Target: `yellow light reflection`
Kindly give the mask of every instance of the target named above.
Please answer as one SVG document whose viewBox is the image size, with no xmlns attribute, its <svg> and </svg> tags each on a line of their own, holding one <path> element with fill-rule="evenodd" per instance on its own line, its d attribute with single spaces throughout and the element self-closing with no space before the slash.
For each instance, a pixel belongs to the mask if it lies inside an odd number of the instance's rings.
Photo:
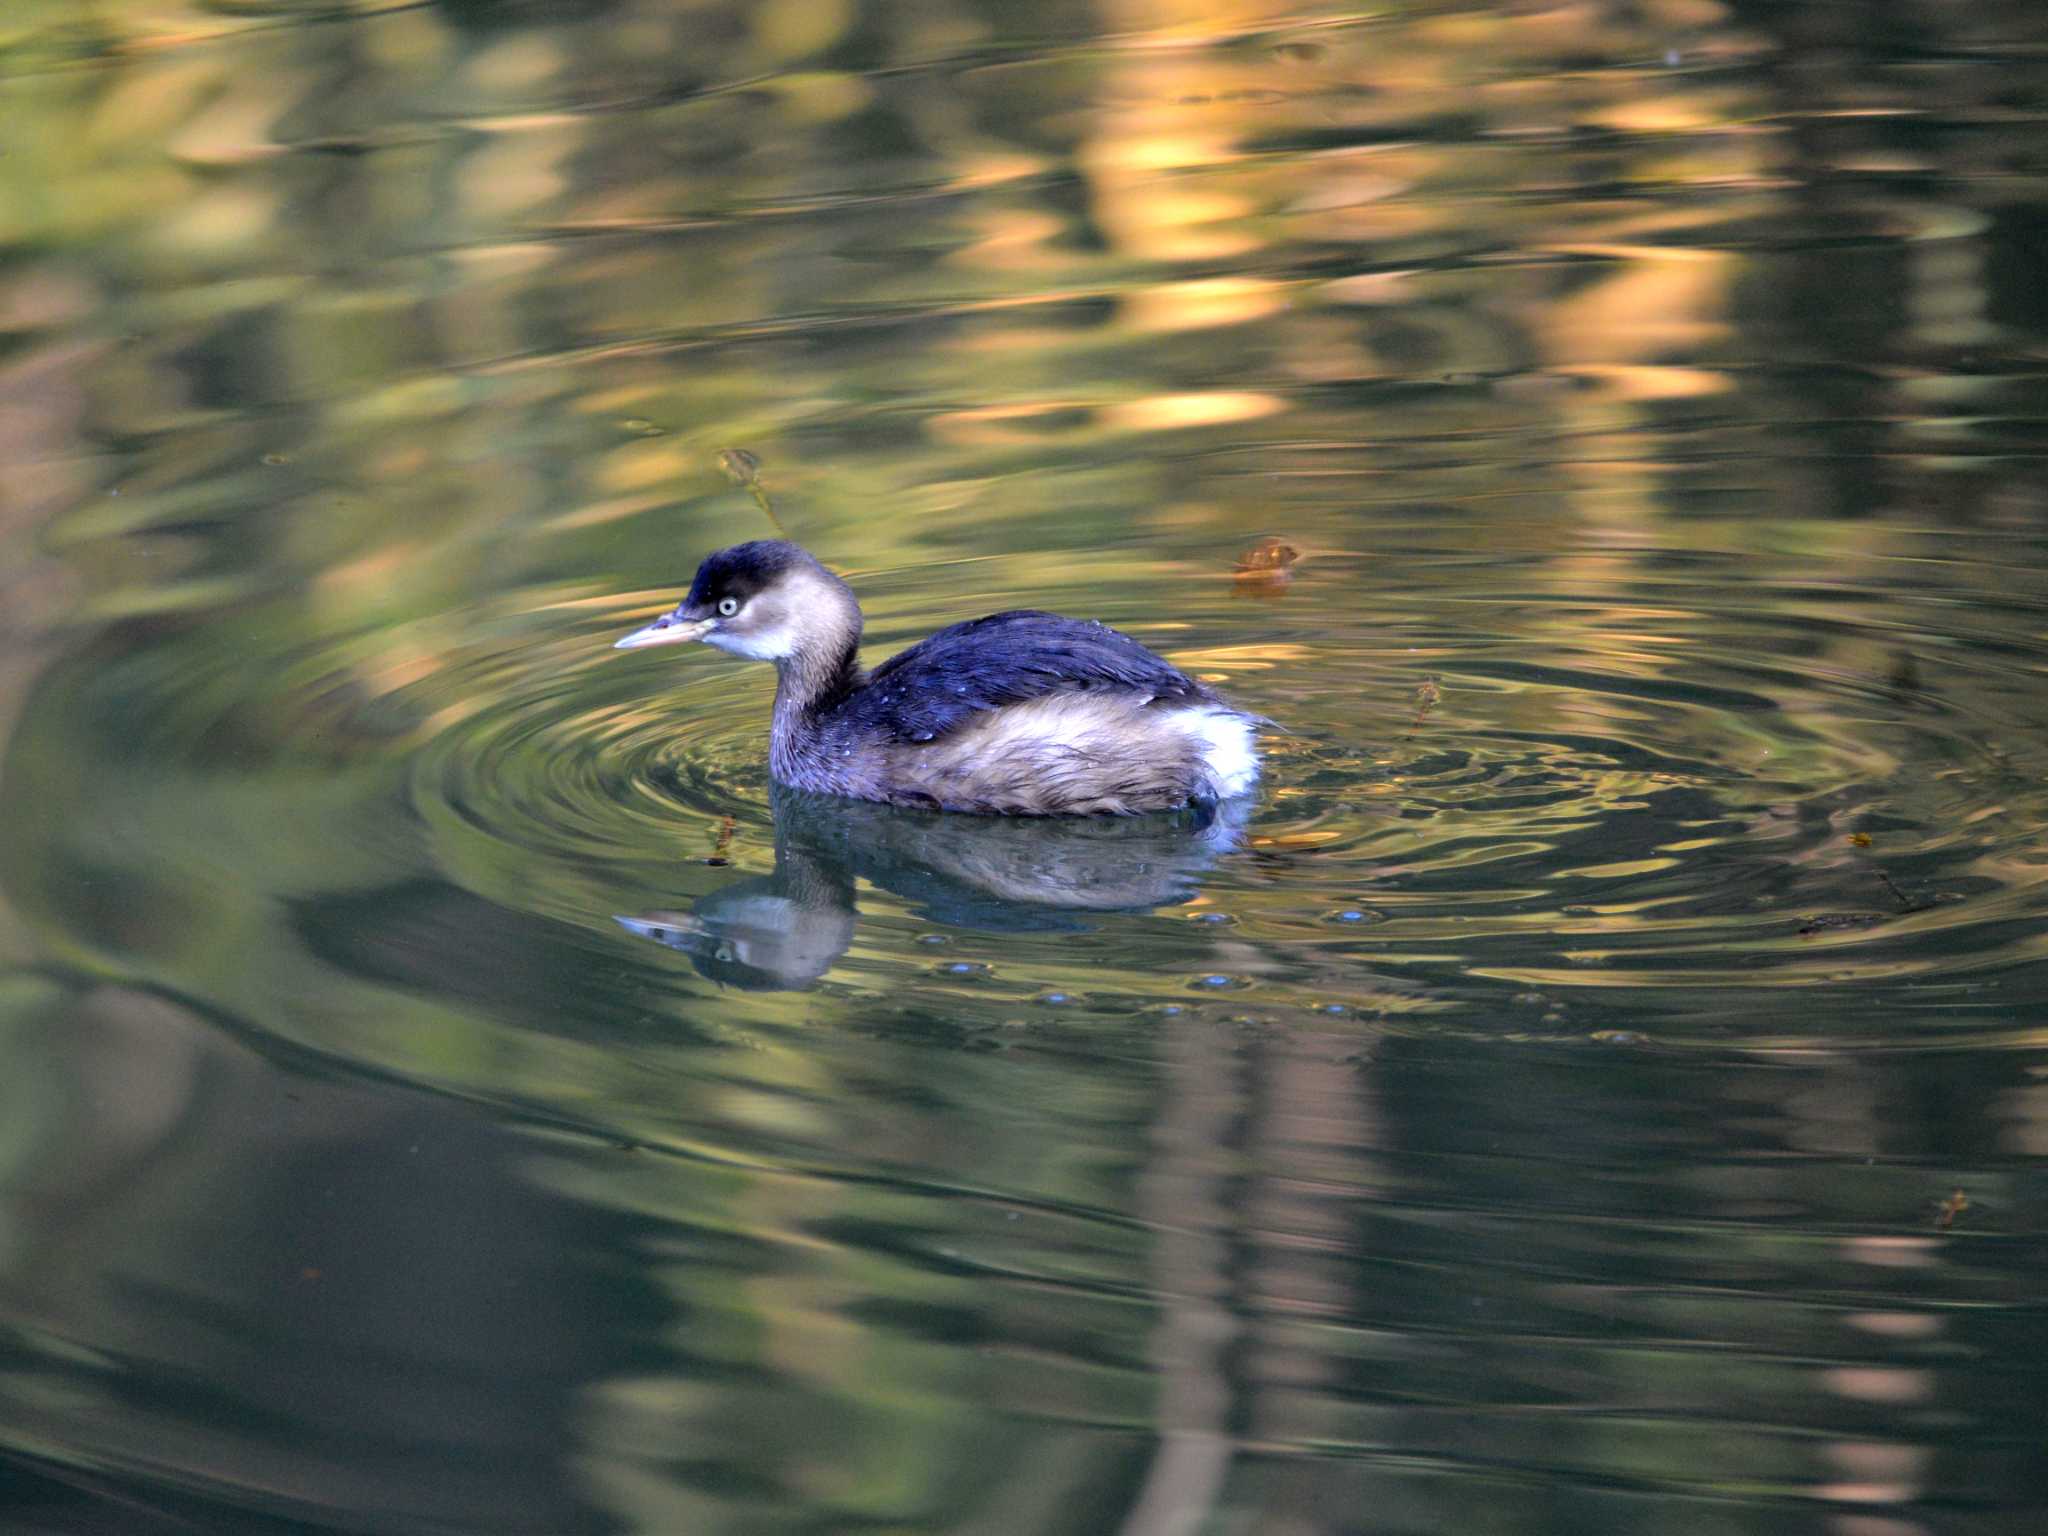
<svg viewBox="0 0 2048 1536">
<path fill-rule="evenodd" d="M 1239 324 L 1278 313 L 1287 306 L 1287 285 L 1275 281 L 1248 277 L 1220 277 L 1158 284 L 1125 296 L 1125 314 L 1133 329 L 1148 332 L 1181 331 Z"/>
<path fill-rule="evenodd" d="M 1275 396 L 1253 391 L 1203 391 L 1159 395 L 1103 407 L 1102 416 L 1106 423 L 1126 431 L 1161 431 L 1211 426 L 1248 421 L 1279 413 L 1287 407 L 1283 400 Z"/>
</svg>

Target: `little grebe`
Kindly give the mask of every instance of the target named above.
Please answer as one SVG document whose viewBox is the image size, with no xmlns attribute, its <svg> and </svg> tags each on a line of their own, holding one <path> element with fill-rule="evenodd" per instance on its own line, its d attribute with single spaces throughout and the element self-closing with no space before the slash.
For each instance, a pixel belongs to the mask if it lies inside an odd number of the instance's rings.
<svg viewBox="0 0 2048 1536">
<path fill-rule="evenodd" d="M 851 589 L 794 543 L 759 540 L 717 552 L 703 561 L 686 598 L 670 612 L 615 643 L 623 650 L 699 640 L 735 654 L 774 662 L 778 672 L 769 757 L 773 778 L 801 789 L 895 804 L 996 815 L 1039 815 L 1153 812 L 1236 796 L 1251 789 L 1259 773 L 1253 737 L 1257 722 L 1131 638 L 1100 624 L 1036 611 L 1011 611 L 948 627 L 868 672 L 857 663 L 863 618 Z"/>
</svg>

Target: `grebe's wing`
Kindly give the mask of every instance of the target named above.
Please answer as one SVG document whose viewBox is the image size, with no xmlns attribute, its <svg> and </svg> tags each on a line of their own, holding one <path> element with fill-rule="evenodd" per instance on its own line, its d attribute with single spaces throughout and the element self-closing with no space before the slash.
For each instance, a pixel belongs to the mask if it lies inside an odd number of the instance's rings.
<svg viewBox="0 0 2048 1536">
<path fill-rule="evenodd" d="M 1022 609 L 947 627 L 882 664 L 848 706 L 858 720 L 904 742 L 927 742 L 944 735 L 981 713 L 1056 693 L 1095 690 L 1143 694 L 1164 702 L 1198 703 L 1211 699 L 1209 690 L 1127 636 L 1096 622 L 1078 620 Z"/>
</svg>

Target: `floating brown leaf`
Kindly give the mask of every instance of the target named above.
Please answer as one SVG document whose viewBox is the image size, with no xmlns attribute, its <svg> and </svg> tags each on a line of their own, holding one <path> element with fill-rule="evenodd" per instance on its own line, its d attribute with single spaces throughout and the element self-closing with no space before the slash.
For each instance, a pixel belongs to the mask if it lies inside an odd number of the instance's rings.
<svg viewBox="0 0 2048 1536">
<path fill-rule="evenodd" d="M 1243 551 L 1236 560 L 1234 586 L 1236 596 L 1269 599 L 1283 597 L 1293 582 L 1300 551 L 1280 538 L 1269 536 Z"/>
</svg>

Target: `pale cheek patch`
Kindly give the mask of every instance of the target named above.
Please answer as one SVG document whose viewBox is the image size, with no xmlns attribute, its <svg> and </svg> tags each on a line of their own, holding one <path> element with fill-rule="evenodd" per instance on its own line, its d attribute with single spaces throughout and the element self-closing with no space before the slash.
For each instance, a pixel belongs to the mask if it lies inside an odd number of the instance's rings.
<svg viewBox="0 0 2048 1536">
<path fill-rule="evenodd" d="M 704 637 L 706 642 L 740 657 L 778 662 L 792 658 L 801 644 L 830 654 L 848 633 L 857 638 L 859 617 L 842 590 L 802 570 L 784 576 L 776 585 L 754 597 L 731 622 L 732 628 L 715 630 Z"/>
<path fill-rule="evenodd" d="M 785 621 L 745 633 L 713 631 L 704 637 L 706 643 L 732 654 L 748 658 L 774 661 L 786 658 L 794 652 L 794 637 L 792 626 Z"/>
</svg>

